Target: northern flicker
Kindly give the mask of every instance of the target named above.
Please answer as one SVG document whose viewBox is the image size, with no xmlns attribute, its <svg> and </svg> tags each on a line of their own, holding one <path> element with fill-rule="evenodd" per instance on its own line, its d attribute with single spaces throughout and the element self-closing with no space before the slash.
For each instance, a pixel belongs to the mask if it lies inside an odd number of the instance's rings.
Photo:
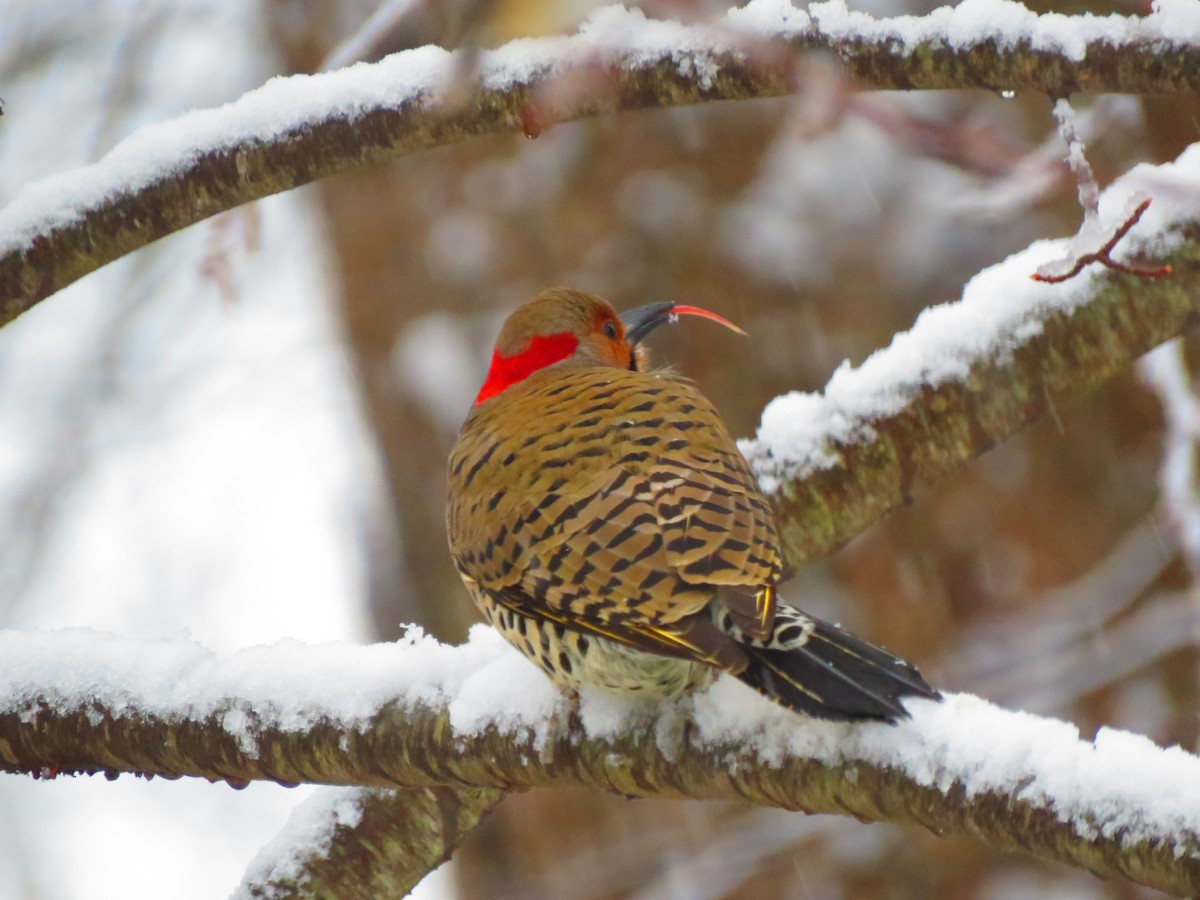
<svg viewBox="0 0 1200 900">
<path fill-rule="evenodd" d="M 667 371 L 650 371 L 642 338 L 679 314 L 699 315 L 740 330 L 712 312 L 664 302 L 618 315 L 607 301 L 582 292 L 558 288 L 543 292 L 510 315 L 500 332 L 487 376 L 449 459 L 448 534 L 453 560 L 475 603 L 497 630 L 565 689 L 586 685 L 672 697 L 708 686 L 717 672 L 726 671 L 789 709 L 821 718 L 893 720 L 907 716 L 902 697 L 939 697 L 911 665 L 777 599 L 781 557 L 771 508 L 713 406 L 690 382 Z"/>
</svg>

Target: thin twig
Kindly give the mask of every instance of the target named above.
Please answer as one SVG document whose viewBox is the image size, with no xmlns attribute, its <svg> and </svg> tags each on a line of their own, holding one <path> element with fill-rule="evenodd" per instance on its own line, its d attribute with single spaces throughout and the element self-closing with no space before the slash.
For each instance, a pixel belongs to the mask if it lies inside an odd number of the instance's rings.
<svg viewBox="0 0 1200 900">
<path fill-rule="evenodd" d="M 1137 223 L 1151 203 L 1151 198 L 1147 198 L 1141 202 L 1127 219 L 1115 232 L 1109 240 L 1096 251 L 1079 256 L 1067 272 L 1059 274 L 1047 274 L 1040 271 L 1030 275 L 1033 280 L 1048 283 L 1059 283 L 1067 281 L 1080 273 L 1084 267 L 1092 263 L 1099 263 L 1113 270 L 1144 278 L 1158 278 L 1168 276 L 1172 271 L 1171 264 L 1149 267 L 1143 267 L 1126 264 L 1113 259 L 1110 255 L 1116 245 Z"/>
</svg>

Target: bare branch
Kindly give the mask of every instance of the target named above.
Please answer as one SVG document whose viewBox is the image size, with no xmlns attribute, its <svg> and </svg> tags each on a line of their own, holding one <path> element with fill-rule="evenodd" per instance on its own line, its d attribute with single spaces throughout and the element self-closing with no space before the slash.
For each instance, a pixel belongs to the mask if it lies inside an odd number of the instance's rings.
<svg viewBox="0 0 1200 900">
<path fill-rule="evenodd" d="M 1162 92 L 1200 90 L 1196 48 L 1164 36 L 1151 18 L 1113 18 L 1125 35 L 1117 38 L 1064 16 L 1063 34 L 1084 35 L 1069 49 L 1045 40 L 1048 19 L 1027 12 L 1019 30 L 1001 35 L 975 29 L 976 38 L 917 37 L 899 20 L 876 20 L 823 3 L 810 14 L 792 9 L 788 21 L 754 31 L 678 25 L 660 47 L 629 47 L 593 30 L 565 42 L 528 43 L 482 55 L 474 84 L 455 89 L 456 58 L 430 47 L 395 55 L 376 65 L 271 83 L 220 110 L 209 110 L 172 131 L 172 122 L 141 131 L 93 166 L 27 188 L 0 217 L 0 324 L 6 323 L 56 291 L 105 264 L 162 237 L 230 208 L 334 174 L 486 134 L 537 132 L 555 124 L 604 114 L 730 99 L 778 96 L 802 89 L 796 54 L 819 50 L 836 55 L 858 87 L 898 89 L 977 88 L 1043 92 L 1058 96 L 1081 91 Z M 947 22 L 929 20 L 951 33 L 954 11 Z"/>
</svg>

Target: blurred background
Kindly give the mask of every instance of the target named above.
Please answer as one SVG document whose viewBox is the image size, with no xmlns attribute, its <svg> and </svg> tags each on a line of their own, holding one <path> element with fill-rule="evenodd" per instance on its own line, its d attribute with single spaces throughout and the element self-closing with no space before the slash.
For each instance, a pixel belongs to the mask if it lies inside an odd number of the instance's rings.
<svg viewBox="0 0 1200 900">
<path fill-rule="evenodd" d="M 280 639 L 386 641 L 411 622 L 454 642 L 476 618 L 444 549 L 444 458 L 482 378 L 498 323 L 523 299 L 554 283 L 594 290 L 622 307 L 668 298 L 716 309 L 748 329 L 747 341 L 698 326 L 657 336 L 659 355 L 698 381 L 738 435 L 753 435 L 762 405 L 787 389 L 818 390 L 843 358 L 858 363 L 930 305 L 956 299 L 966 278 L 1039 237 L 1073 233 L 1081 215 L 1046 98 L 972 92 L 855 94 L 824 59 L 808 60 L 801 96 L 639 114 L 557 127 L 536 138 L 490 137 L 332 179 L 218 217 L 102 269 L 0 331 L 0 627 L 81 628 L 195 640 L 222 651 Z M 996 450 L 793 581 L 784 594 L 915 661 L 935 685 L 1075 722 L 1086 736 L 1104 724 L 1197 748 L 1200 510 L 1193 482 L 1192 398 L 1181 348 L 1171 348 Z M 33 180 L 92 162 L 140 125 L 229 101 L 276 74 L 320 71 L 419 45 L 478 46 L 574 29 L 591 4 L 542 0 L 0 0 L 0 204 Z M 434 897 L 661 898 L 1136 897 L 1154 894 L 907 828 L 720 804 L 632 802 L 572 790 L 511 796 L 424 890 Z M 70 778 L 48 783 L 0 775 L 0 898 L 223 897 L 306 790 Z M 1140 161 L 1169 161 L 1200 135 L 1200 100 L 1171 98 L 1082 97 L 1080 126 L 1101 185 Z M 650 15 L 700 21 L 723 13 L 730 0 L 658 0 L 642 4 Z M 1146 13 L 1144 2 L 1031 3 L 1037 10 Z M 935 3 L 859 0 L 850 6 L 880 15 L 927 12 Z"/>
</svg>

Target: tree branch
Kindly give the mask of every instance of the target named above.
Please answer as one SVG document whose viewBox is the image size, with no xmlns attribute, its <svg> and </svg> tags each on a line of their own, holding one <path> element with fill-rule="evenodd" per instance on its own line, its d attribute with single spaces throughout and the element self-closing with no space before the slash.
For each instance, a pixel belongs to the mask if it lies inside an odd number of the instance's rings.
<svg viewBox="0 0 1200 900">
<path fill-rule="evenodd" d="M 66 285 L 133 250 L 225 210 L 332 174 L 488 134 L 538 132 L 554 124 L 611 113 L 730 99 L 780 96 L 801 90 L 796 54 L 821 50 L 839 57 L 854 82 L 864 88 L 915 89 L 970 88 L 1036 91 L 1058 96 L 1081 91 L 1161 92 L 1200 90 L 1199 48 L 1175 41 L 1166 18 L 1036 16 L 1015 3 L 1007 26 L 981 29 L 970 10 L 944 10 L 923 19 L 876 20 L 836 3 L 813 4 L 811 14 L 770 4 L 732 12 L 720 28 L 656 23 L 652 34 L 631 45 L 626 33 L 640 14 L 605 10 L 574 38 L 518 42 L 480 56 L 479 70 L 462 85 L 459 58 L 432 47 L 394 55 L 377 64 L 318 75 L 276 79 L 232 104 L 142 129 L 96 164 L 29 186 L 0 215 L 0 324 L 6 323 Z"/>
<path fill-rule="evenodd" d="M 251 864 L 233 900 L 248 898 L 333 897 L 343 898 L 404 897 L 429 872 L 448 859 L 459 843 L 505 794 L 499 790 L 434 786 L 409 790 L 355 788 L 323 791 L 301 805 L 293 814 L 283 832 L 266 846 Z"/>
<path fill-rule="evenodd" d="M 570 710 L 540 673 L 489 629 L 480 627 L 463 647 L 444 647 L 429 639 L 371 647 L 258 648 L 223 659 L 184 642 L 144 642 L 100 635 L 15 633 L 0 636 L 6 681 L 0 713 L 0 769 L 16 773 L 96 772 L 198 777 L 242 783 L 252 779 L 425 789 L 450 786 L 452 793 L 421 792 L 409 820 L 437 822 L 440 799 L 474 801 L 466 820 L 487 808 L 496 795 L 460 793 L 573 785 L 627 795 L 739 800 L 767 806 L 921 824 L 940 834 L 970 834 L 1000 849 L 1014 849 L 1187 896 L 1200 891 L 1200 760 L 1176 748 L 1164 751 L 1138 736 L 1103 730 L 1092 744 L 1064 723 L 1001 710 L 966 694 L 910 704 L 912 719 L 895 726 L 803 721 L 728 678 L 692 700 L 661 707 L 584 693 L 581 708 Z M 394 696 L 371 711 L 349 709 L 345 682 L 369 696 Z M 129 659 L 186 659 L 181 669 L 142 675 Z M 449 847 L 443 837 L 410 865 L 426 868 Z M 57 663 L 66 658 L 89 677 L 74 682 Z M 390 870 L 380 877 L 406 884 L 416 872 Z M 211 676 L 224 669 L 242 674 L 214 687 Z M 381 807 L 408 802 L 380 795 Z M 240 693 L 228 693 L 229 684 L 249 682 Z M 252 663 L 265 674 L 247 679 Z M 403 829 L 386 839 L 404 843 Z M 406 866 L 399 852 L 391 864 Z"/>
<path fill-rule="evenodd" d="M 757 439 L 740 445 L 774 502 L 786 562 L 792 570 L 829 554 L 888 513 L 927 492 L 959 468 L 1045 415 L 1055 404 L 1093 389 L 1130 365 L 1140 355 L 1196 324 L 1200 315 L 1200 218 L 1195 217 L 1195 200 L 1200 188 L 1200 151 L 1185 156 L 1197 168 L 1178 181 L 1176 194 L 1160 193 L 1169 208 L 1133 249 L 1163 248 L 1158 261 L 1174 269 L 1170 277 L 1149 279 L 1117 271 L 1102 271 L 1078 288 L 1029 281 L 1041 260 L 1057 258 L 1068 241 L 1042 242 L 975 277 L 959 302 L 926 310 L 914 326 L 857 368 L 839 368 L 822 395 L 794 394 L 773 400 L 765 410 Z M 1122 200 L 1157 170 L 1149 168 L 1115 183 L 1104 195 L 1109 219 L 1122 221 Z M 1186 171 L 1171 164 L 1160 168 L 1165 180 Z"/>
</svg>

